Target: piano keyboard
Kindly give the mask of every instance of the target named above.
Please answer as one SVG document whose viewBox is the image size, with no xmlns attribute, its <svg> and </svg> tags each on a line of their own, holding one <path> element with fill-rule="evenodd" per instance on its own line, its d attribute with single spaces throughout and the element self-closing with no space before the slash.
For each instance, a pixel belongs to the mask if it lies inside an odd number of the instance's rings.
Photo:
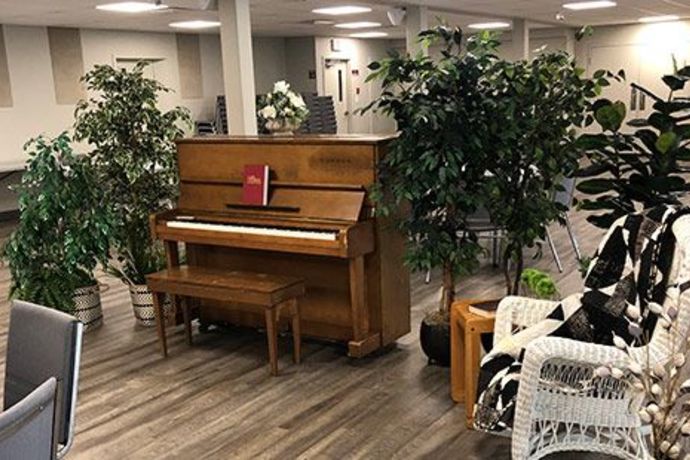
<svg viewBox="0 0 690 460">
<path fill-rule="evenodd" d="M 170 228 L 185 229 L 231 233 L 266 236 L 327 241 L 336 241 L 338 233 L 331 231 L 319 231 L 299 230 L 278 228 L 260 227 L 229 224 L 223 224 L 183 221 L 170 221 L 165 224 Z"/>
</svg>

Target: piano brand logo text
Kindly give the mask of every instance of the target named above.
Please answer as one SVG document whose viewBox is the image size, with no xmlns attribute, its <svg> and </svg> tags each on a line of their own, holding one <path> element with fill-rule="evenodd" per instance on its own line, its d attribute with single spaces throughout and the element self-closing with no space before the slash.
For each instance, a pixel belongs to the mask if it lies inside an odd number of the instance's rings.
<svg viewBox="0 0 690 460">
<path fill-rule="evenodd" d="M 249 175 L 246 179 L 246 183 L 249 185 L 261 185 L 262 183 L 262 179 L 254 175 Z"/>
</svg>

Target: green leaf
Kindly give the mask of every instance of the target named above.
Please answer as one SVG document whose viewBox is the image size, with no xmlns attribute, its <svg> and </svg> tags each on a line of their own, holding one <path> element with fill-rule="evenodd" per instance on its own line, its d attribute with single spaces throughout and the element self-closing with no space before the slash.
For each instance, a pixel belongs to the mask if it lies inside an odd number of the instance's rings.
<svg viewBox="0 0 690 460">
<path fill-rule="evenodd" d="M 673 132 L 667 132 L 658 137 L 656 144 L 657 150 L 661 153 L 666 153 L 676 145 L 677 141 L 677 135 Z"/>
<path fill-rule="evenodd" d="M 626 116 L 626 105 L 619 101 L 611 104 L 605 105 L 597 109 L 595 113 L 595 119 L 605 131 L 610 131 L 615 132 L 619 131 Z"/>
<path fill-rule="evenodd" d="M 577 190 L 583 193 L 591 195 L 595 195 L 607 192 L 615 189 L 616 185 L 615 181 L 611 179 L 590 179 L 581 182 L 577 184 Z"/>
<path fill-rule="evenodd" d="M 683 77 L 681 77 L 674 75 L 667 75 L 662 78 L 662 80 L 671 91 L 679 91 L 684 89 L 687 79 Z"/>
</svg>

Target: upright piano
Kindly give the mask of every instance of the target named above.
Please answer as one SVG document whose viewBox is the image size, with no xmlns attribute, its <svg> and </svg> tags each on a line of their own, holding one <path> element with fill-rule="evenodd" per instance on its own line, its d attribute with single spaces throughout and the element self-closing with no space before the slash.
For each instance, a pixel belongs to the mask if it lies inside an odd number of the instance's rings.
<svg viewBox="0 0 690 460">
<path fill-rule="evenodd" d="M 151 224 L 154 237 L 165 242 L 169 265 L 178 264 L 178 243 L 185 243 L 186 264 L 221 269 L 299 276 L 305 279 L 306 295 L 300 302 L 303 335 L 346 343 L 350 357 L 362 357 L 393 342 L 410 331 L 410 296 L 409 275 L 403 264 L 404 240 L 386 219 L 376 217 L 367 192 L 376 180 L 378 163 L 386 151 L 390 137 L 319 136 L 259 137 L 211 137 L 184 139 L 178 142 L 180 192 L 178 208 L 152 216 Z M 200 301 L 199 313 L 202 323 L 224 322 L 260 328 L 264 319 L 240 305 L 220 305 L 211 301 Z M 264 164 L 270 167 L 269 204 L 260 208 L 242 204 L 243 172 L 247 164 Z"/>
</svg>

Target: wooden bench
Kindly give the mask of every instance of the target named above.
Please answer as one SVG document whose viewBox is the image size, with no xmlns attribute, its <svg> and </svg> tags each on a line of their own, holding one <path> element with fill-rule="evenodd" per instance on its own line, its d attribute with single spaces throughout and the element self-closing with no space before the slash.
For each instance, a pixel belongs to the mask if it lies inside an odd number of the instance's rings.
<svg viewBox="0 0 690 460">
<path fill-rule="evenodd" d="M 192 341 L 191 320 L 188 298 L 216 300 L 260 307 L 264 308 L 265 316 L 271 375 L 278 375 L 278 350 L 277 343 L 278 321 L 281 310 L 287 310 L 291 316 L 291 324 L 294 343 L 293 358 L 295 363 L 300 363 L 301 349 L 300 316 L 298 298 L 304 295 L 305 289 L 303 280 L 291 277 L 262 274 L 250 272 L 228 271 L 203 267 L 179 266 L 146 276 L 148 287 L 152 291 L 159 339 L 163 356 L 167 357 L 166 333 L 162 307 L 165 294 L 183 298 L 183 302 L 175 302 L 176 305 L 181 304 L 187 341 L 191 345 Z"/>
</svg>

